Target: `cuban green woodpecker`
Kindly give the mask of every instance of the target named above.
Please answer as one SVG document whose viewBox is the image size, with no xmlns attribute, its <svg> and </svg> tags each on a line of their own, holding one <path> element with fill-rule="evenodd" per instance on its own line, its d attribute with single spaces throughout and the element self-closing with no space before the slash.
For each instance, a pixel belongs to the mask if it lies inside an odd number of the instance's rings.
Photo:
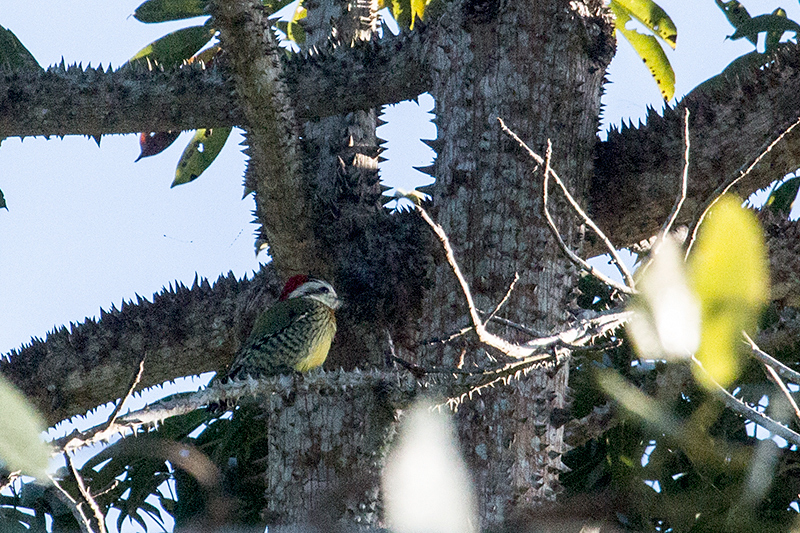
<svg viewBox="0 0 800 533">
<path fill-rule="evenodd" d="M 263 312 L 257 319 L 250 335 L 236 357 L 227 374 L 228 378 L 241 379 L 249 375 L 255 377 L 275 375 L 294 371 L 305 372 L 324 363 L 336 331 L 335 311 L 341 304 L 334 289 L 329 283 L 303 275 L 297 275 L 288 280 L 277 303 Z"/>
</svg>

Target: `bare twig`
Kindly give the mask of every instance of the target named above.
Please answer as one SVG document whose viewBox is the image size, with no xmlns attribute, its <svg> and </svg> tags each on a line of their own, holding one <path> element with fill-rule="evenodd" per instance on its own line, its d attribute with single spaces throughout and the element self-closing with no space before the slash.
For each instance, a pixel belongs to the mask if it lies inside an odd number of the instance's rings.
<svg viewBox="0 0 800 533">
<path fill-rule="evenodd" d="M 769 417 L 753 409 L 731 394 L 715 380 L 703 367 L 699 360 L 692 356 L 692 361 L 708 381 L 713 386 L 712 390 L 723 402 L 728 407 L 753 422 L 760 425 L 775 435 L 780 436 L 790 443 L 800 446 L 800 435 Z"/>
<path fill-rule="evenodd" d="M 632 311 L 610 311 L 582 321 L 577 325 L 550 336 L 538 338 L 528 342 L 524 346 L 533 349 L 530 358 L 525 358 L 497 366 L 472 370 L 466 370 L 454 368 L 432 368 L 416 367 L 428 374 L 442 374 L 481 375 L 504 372 L 509 368 L 517 369 L 530 363 L 541 361 L 541 355 L 551 354 L 553 350 L 564 348 L 575 350 L 584 348 L 594 339 L 602 336 L 620 327 L 629 320 L 633 313 Z"/>
<path fill-rule="evenodd" d="M 517 330 L 528 335 L 533 338 L 538 338 L 544 335 L 526 326 L 517 323 L 503 317 L 493 316 L 489 321 L 487 318 L 486 322 L 492 321 L 497 323 Z M 479 312 L 482 316 L 488 314 L 479 310 Z"/>
<path fill-rule="evenodd" d="M 633 275 L 625 264 L 612 242 L 590 217 L 585 212 L 571 194 L 565 184 L 558 175 L 552 168 L 548 162 L 547 169 L 546 169 L 560 187 L 564 195 L 574 210 L 578 215 L 595 233 L 603 242 L 607 249 L 616 267 L 624 279 L 630 291 L 635 291 L 635 281 Z M 552 156 L 552 147 L 550 139 L 548 139 L 548 151 Z"/>
<path fill-rule="evenodd" d="M 147 355 L 145 351 L 145 353 L 140 361 L 137 373 L 133 377 L 129 386 L 126 394 L 122 397 L 109 418 L 106 427 L 109 428 L 114 425 L 124 404 L 131 396 L 140 382 L 144 370 L 144 366 Z"/>
<path fill-rule="evenodd" d="M 428 214 L 420 205 L 416 205 L 417 210 L 419 211 L 423 219 L 433 230 L 439 239 L 445 251 L 447 260 L 457 279 L 461 288 L 467 304 L 471 320 L 476 330 L 485 326 L 479 317 L 468 285 L 455 259 L 454 252 L 447 236 L 443 228 L 433 221 Z"/>
<path fill-rule="evenodd" d="M 721 184 L 712 194 L 698 219 L 695 223 L 690 233 L 690 237 L 686 252 L 687 259 L 696 239 L 699 228 L 710 210 L 724 194 L 725 194 L 740 181 L 748 175 L 771 151 L 778 144 L 796 127 L 800 124 L 800 116 L 798 119 L 785 130 L 776 138 L 768 144 L 744 171 L 740 168 L 738 176 L 726 183 Z"/>
<path fill-rule="evenodd" d="M 770 366 L 765 364 L 764 367 L 767 372 L 772 380 L 780 389 L 784 395 L 787 399 L 794 411 L 796 417 L 800 420 L 800 409 L 783 381 L 775 370 Z"/>
<path fill-rule="evenodd" d="M 418 343 L 421 345 L 445 344 L 451 342 L 457 338 L 462 336 L 473 330 L 473 326 L 468 326 L 470 327 L 465 327 L 444 337 L 436 337 L 423 340 Z"/>
<path fill-rule="evenodd" d="M 67 465 L 70 469 L 76 481 L 79 490 L 83 498 L 91 510 L 97 523 L 99 529 L 99 533 L 106 533 L 106 528 L 104 518 L 104 513 L 86 486 L 82 477 L 82 476 L 75 466 L 69 454 L 65 452 L 64 457 Z"/>
<path fill-rule="evenodd" d="M 681 190 L 671 211 L 660 231 L 660 242 L 664 239 L 671 229 L 676 220 L 684 202 L 687 196 L 688 182 L 689 157 L 690 153 L 690 140 L 689 123 L 690 111 L 686 107 L 684 119 L 684 155 L 682 176 L 681 185 Z M 657 246 L 661 246 L 657 242 Z"/>
<path fill-rule="evenodd" d="M 391 334 L 388 329 L 384 329 L 383 331 L 386 342 L 384 350 L 384 366 L 389 367 L 392 365 L 393 361 L 396 356 L 395 349 L 393 341 Z"/>
<path fill-rule="evenodd" d="M 423 219 L 433 230 L 439 239 L 445 251 L 447 260 L 458 281 L 467 304 L 470 317 L 478 339 L 481 343 L 514 358 L 526 358 L 532 355 L 531 350 L 509 342 L 502 338 L 487 331 L 484 324 L 480 318 L 468 285 L 458 265 L 450 242 L 443 228 L 431 219 L 422 206 L 417 204 L 416 208 L 420 213 Z"/>
<path fill-rule="evenodd" d="M 132 379 L 127 392 L 120 400 L 108 420 L 104 423 L 92 430 L 90 435 L 87 440 L 87 433 L 75 430 L 70 434 L 57 440 L 53 443 L 56 447 L 61 449 L 66 452 L 97 442 L 107 441 L 113 436 L 125 433 L 130 428 L 128 424 L 117 425 L 117 422 L 120 417 L 120 413 L 123 406 L 133 393 L 140 382 L 144 369 L 146 357 L 146 352 L 140 361 L 138 370 Z"/>
<path fill-rule="evenodd" d="M 517 282 L 520 278 L 518 272 L 515 272 L 514 278 L 510 284 L 508 290 L 503 298 L 490 313 L 486 319 L 484 323 L 487 323 L 492 320 L 502 307 L 508 300 Z"/>
<path fill-rule="evenodd" d="M 551 143 L 548 139 L 548 158 L 544 159 L 536 153 L 512 131 L 508 128 L 503 120 L 498 117 L 502 130 L 520 145 L 537 164 L 545 166 L 544 173 L 543 212 L 550 228 L 563 252 L 574 263 L 604 283 L 625 294 L 635 294 L 635 284 L 632 274 L 624 263 L 613 245 L 604 233 L 584 211 L 572 196 L 566 186 L 557 174 L 550 166 Z M 619 270 L 626 282 L 625 286 L 602 274 L 574 253 L 563 240 L 547 208 L 547 184 L 548 176 L 552 177 L 560 187 L 567 200 L 578 215 L 596 234 L 605 244 L 617 269 Z"/>
<path fill-rule="evenodd" d="M 548 207 L 549 172 L 544 172 L 543 184 L 542 212 L 555 239 L 564 254 L 576 265 L 605 284 L 621 292 L 630 294 L 631 290 L 626 286 L 619 283 L 603 274 L 573 252 L 565 242 L 561 236 L 560 232 L 550 214 Z"/>
<path fill-rule="evenodd" d="M 800 385 L 800 373 L 797 372 L 791 369 L 759 348 L 753 340 L 744 332 L 745 339 L 750 345 L 754 357 L 763 363 L 768 365 L 776 370 L 782 376 L 792 382 Z"/>
<path fill-rule="evenodd" d="M 590 319 L 583 320 L 576 326 L 550 336 L 538 338 L 525 343 L 525 346 L 538 349 L 549 347 L 561 347 L 572 348 L 586 345 L 593 340 L 617 329 L 627 322 L 633 315 L 633 311 L 625 311 L 613 310 L 600 313 Z"/>
<path fill-rule="evenodd" d="M 10 472 L 4 476 L 0 476 L 0 492 L 12 485 L 15 481 L 21 477 L 21 471 L 17 470 L 19 471 Z"/>
<path fill-rule="evenodd" d="M 681 183 L 681 189 L 670 213 L 658 234 L 651 249 L 650 260 L 641 265 L 638 272 L 640 279 L 649 268 L 655 258 L 658 254 L 670 231 L 674 223 L 687 196 L 688 184 L 688 176 L 690 145 L 689 126 L 689 119 L 690 113 L 688 109 L 685 109 L 684 126 L 684 156 L 683 169 Z"/>
<path fill-rule="evenodd" d="M 80 505 L 59 483 L 52 475 L 51 480 L 58 490 L 62 497 L 60 498 L 66 506 L 72 509 L 73 514 L 78 522 L 81 529 L 82 533 L 95 533 L 92 528 L 90 520 L 84 513 Z"/>
<path fill-rule="evenodd" d="M 743 335 L 750 346 L 753 354 L 758 359 L 763 363 L 767 372 L 772 380 L 780 389 L 789 402 L 793 409 L 796 417 L 800 420 L 800 409 L 787 387 L 781 378 L 776 368 L 784 368 L 789 372 L 792 377 L 790 379 L 796 383 L 800 383 L 798 380 L 797 382 L 798 374 L 787 367 L 761 350 L 747 333 L 743 331 Z"/>
</svg>

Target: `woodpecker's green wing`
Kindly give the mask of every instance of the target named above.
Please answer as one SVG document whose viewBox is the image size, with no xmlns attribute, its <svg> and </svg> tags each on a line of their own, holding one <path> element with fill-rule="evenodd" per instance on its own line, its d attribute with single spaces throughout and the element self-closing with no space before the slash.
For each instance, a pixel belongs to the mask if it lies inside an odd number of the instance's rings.
<svg viewBox="0 0 800 533">
<path fill-rule="evenodd" d="M 305 371 L 323 363 L 336 330 L 335 320 L 332 309 L 316 300 L 308 298 L 292 298 L 278 303 L 260 315 L 257 319 L 250 335 L 237 356 L 228 373 L 228 377 L 241 378 L 249 374 L 253 376 L 275 375 L 296 370 Z"/>
</svg>

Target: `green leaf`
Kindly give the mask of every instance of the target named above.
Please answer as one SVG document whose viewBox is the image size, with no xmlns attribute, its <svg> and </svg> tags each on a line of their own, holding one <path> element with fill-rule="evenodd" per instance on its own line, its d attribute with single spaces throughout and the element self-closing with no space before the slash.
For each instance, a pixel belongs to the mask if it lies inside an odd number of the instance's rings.
<svg viewBox="0 0 800 533">
<path fill-rule="evenodd" d="M 33 56 L 18 39 L 13 32 L 0 26 L 0 67 L 25 70 L 41 69 L 41 67 Z"/>
<path fill-rule="evenodd" d="M 733 195 L 726 195 L 719 200 L 702 225 L 688 265 L 690 285 L 701 303 L 702 328 L 700 346 L 696 356 L 710 375 L 723 386 L 730 384 L 738 376 L 741 366 L 742 330 L 753 333 L 763 306 L 768 300 L 769 286 L 766 250 L 760 225 L 752 212 L 741 207 L 741 201 Z M 698 380 L 704 381 L 705 377 L 697 373 Z"/>
<path fill-rule="evenodd" d="M 151 43 L 132 57 L 129 63 L 139 60 L 147 60 L 168 68 L 181 65 L 186 60 L 190 58 L 214 36 L 215 30 L 205 25 L 185 28 L 168 34 Z"/>
<path fill-rule="evenodd" d="M 787 180 L 781 184 L 775 186 L 771 192 L 765 204 L 772 212 L 783 216 L 788 217 L 791 211 L 799 189 L 800 191 L 800 175 Z"/>
<path fill-rule="evenodd" d="M 768 31 L 765 42 L 765 52 L 769 52 L 773 50 L 777 47 L 784 32 L 782 31 Z M 781 8 L 777 8 L 772 14 L 780 17 L 787 18 L 786 11 Z"/>
<path fill-rule="evenodd" d="M 731 25 L 737 29 L 748 22 L 751 18 L 748 11 L 740 2 L 733 0 L 727 2 L 723 2 L 720 0 L 715 0 L 717 5 L 723 12 Z M 747 36 L 747 38 L 753 45 L 757 44 L 757 36 Z"/>
<path fill-rule="evenodd" d="M 305 18 L 308 13 L 301 2 L 296 7 L 292 16 L 292 20 L 288 21 L 285 31 L 288 39 L 298 44 L 303 44 L 306 40 L 306 32 L 298 22 L 299 21 Z"/>
<path fill-rule="evenodd" d="M 305 42 L 305 31 L 299 21 L 305 18 L 307 14 L 307 10 L 303 6 L 301 1 L 297 6 L 291 19 L 287 21 L 285 20 L 279 21 L 275 24 L 280 30 L 284 32 L 289 40 L 298 44 L 301 44 Z"/>
<path fill-rule="evenodd" d="M 411 20 L 410 29 L 413 29 L 416 20 L 423 20 L 425 14 L 425 10 L 430 0 L 411 0 Z"/>
<path fill-rule="evenodd" d="M 147 0 L 136 9 L 133 16 L 142 23 L 153 23 L 190 18 L 200 16 L 207 16 L 208 14 L 205 10 L 208 0 Z"/>
<path fill-rule="evenodd" d="M 755 70 L 769 61 L 769 56 L 755 50 L 739 57 L 731 61 L 720 74 L 712 77 L 695 87 L 692 92 L 696 91 L 701 92 L 715 90 L 726 87 L 731 77 L 740 73 L 746 74 Z"/>
<path fill-rule="evenodd" d="M 625 9 L 628 14 L 640 22 L 648 29 L 667 43 L 671 48 L 675 49 L 677 38 L 677 30 L 675 25 L 671 19 L 661 7 L 651 0 L 611 0 L 612 10 L 614 10 L 614 4 Z"/>
<path fill-rule="evenodd" d="M 611 370 L 601 370 L 597 372 L 597 382 L 605 393 L 616 400 L 623 407 L 666 433 L 677 433 L 677 423 L 669 414 L 663 410 L 662 406 L 626 380 L 615 371 Z"/>
<path fill-rule="evenodd" d="M 224 145 L 232 129 L 228 128 L 199 129 L 192 140 L 186 148 L 177 166 L 174 180 L 171 187 L 191 182 L 197 178 L 215 159 Z"/>
<path fill-rule="evenodd" d="M 662 48 L 654 36 L 642 34 L 635 30 L 626 29 L 626 25 L 631 19 L 631 13 L 624 7 L 616 1 L 612 0 L 610 7 L 616 18 L 616 28 L 633 47 L 650 71 L 651 75 L 655 80 L 665 101 L 671 100 L 674 95 L 675 87 L 675 77 L 674 72 Z"/>
<path fill-rule="evenodd" d="M 0 458 L 12 472 L 17 470 L 40 479 L 47 479 L 47 469 L 51 450 L 42 440 L 41 435 L 46 427 L 41 417 L 18 390 L 4 378 L 0 375 L 0 403 L 3 407 L 0 411 Z"/>
<path fill-rule="evenodd" d="M 730 36 L 730 40 L 737 40 L 745 37 L 752 42 L 755 38 L 757 41 L 757 35 L 762 32 L 779 32 L 781 36 L 786 31 L 796 32 L 794 34 L 800 34 L 800 25 L 793 21 L 777 14 L 764 14 L 752 18 L 738 26 L 734 34 Z"/>
<path fill-rule="evenodd" d="M 389 0 L 388 6 L 392 15 L 401 29 L 406 29 L 410 28 L 412 21 L 412 11 L 411 0 Z"/>
</svg>

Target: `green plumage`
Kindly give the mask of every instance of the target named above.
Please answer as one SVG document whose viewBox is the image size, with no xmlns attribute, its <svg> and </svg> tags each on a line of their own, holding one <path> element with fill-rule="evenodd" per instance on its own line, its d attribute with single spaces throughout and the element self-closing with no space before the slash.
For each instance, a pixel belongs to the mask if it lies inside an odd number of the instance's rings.
<svg viewBox="0 0 800 533">
<path fill-rule="evenodd" d="M 279 302 L 259 316 L 249 337 L 238 354 L 227 374 L 229 378 L 240 379 L 250 375 L 254 377 L 268 376 L 295 371 L 306 371 L 321 365 L 325 359 L 336 331 L 336 323 L 333 309 L 313 298 L 299 297 Z"/>
</svg>

